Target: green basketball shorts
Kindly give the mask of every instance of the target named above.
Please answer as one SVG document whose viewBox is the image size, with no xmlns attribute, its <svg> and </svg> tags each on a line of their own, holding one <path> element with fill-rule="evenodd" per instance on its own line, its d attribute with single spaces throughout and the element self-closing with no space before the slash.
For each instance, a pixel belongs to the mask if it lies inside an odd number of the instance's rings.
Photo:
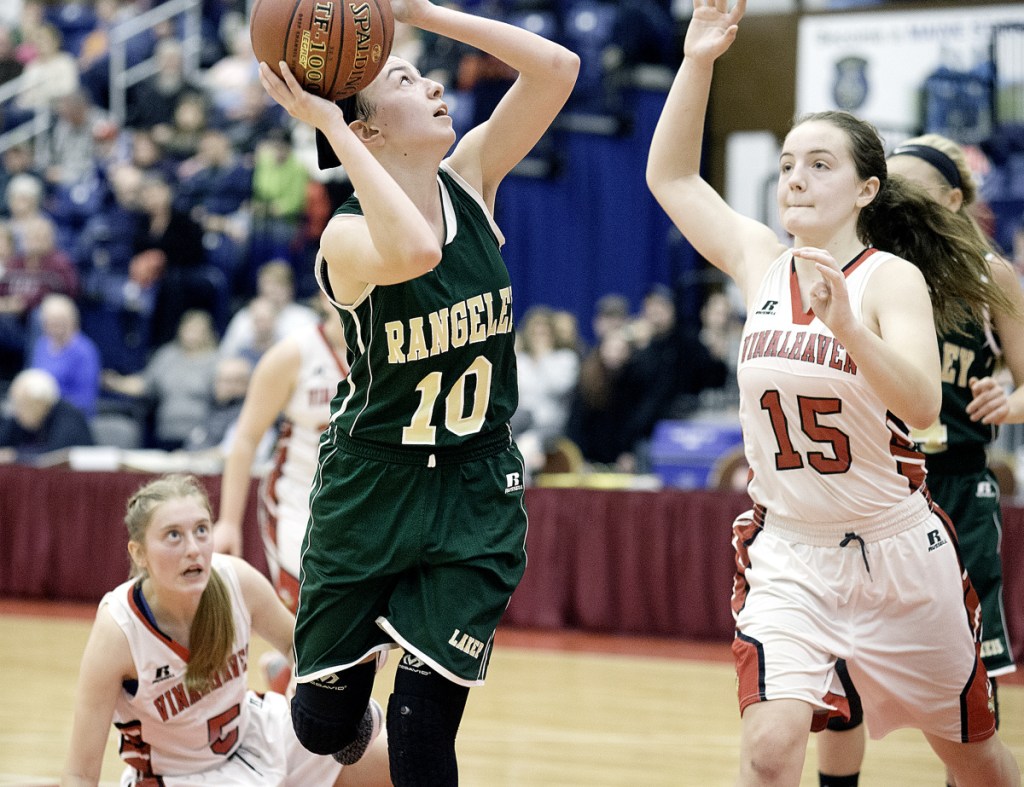
<svg viewBox="0 0 1024 787">
<path fill-rule="evenodd" d="M 1003 596 L 1003 582 L 1000 549 L 1002 525 L 997 481 L 988 468 L 975 473 L 962 474 L 928 473 L 927 484 L 933 499 L 951 518 L 956 529 L 961 554 L 972 583 L 981 601 L 982 609 L 982 632 L 981 655 L 990 677 L 1014 671 L 1015 667 L 1007 633 Z"/>
<path fill-rule="evenodd" d="M 507 431 L 476 437 L 467 446 L 443 451 L 386 448 L 349 438 L 331 426 L 322 438 L 318 470 L 311 493 L 310 522 L 303 548 L 295 637 L 296 671 L 299 681 L 310 681 L 358 663 L 369 655 L 400 646 L 455 683 L 481 686 L 485 678 L 495 630 L 525 569 L 527 517 L 524 506 L 524 460 Z"/>
</svg>

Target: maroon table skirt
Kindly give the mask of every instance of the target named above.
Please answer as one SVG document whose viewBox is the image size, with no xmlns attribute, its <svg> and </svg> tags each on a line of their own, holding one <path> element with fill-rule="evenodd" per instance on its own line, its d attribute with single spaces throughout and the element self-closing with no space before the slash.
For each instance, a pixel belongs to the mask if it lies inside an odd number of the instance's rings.
<svg viewBox="0 0 1024 787">
<path fill-rule="evenodd" d="M 527 572 L 507 611 L 505 622 L 519 627 L 553 629 L 568 628 L 599 632 L 673 637 L 726 642 L 732 638 L 732 620 L 729 603 L 733 574 L 730 522 L 750 504 L 745 494 L 713 491 L 636 491 L 536 488 L 527 491 L 529 520 Z M 0 466 L 0 596 L 94 602 L 127 576 L 129 565 L 123 516 L 125 500 L 151 476 L 133 472 L 106 473 Z M 1024 663 L 1024 507 L 1005 507 L 1003 553 L 1010 632 L 1018 663 Z M 255 524 L 255 494 L 252 490 L 245 528 L 245 557 L 262 570 L 267 570 Z M 204 477 L 216 512 L 219 498 L 219 477 Z"/>
</svg>

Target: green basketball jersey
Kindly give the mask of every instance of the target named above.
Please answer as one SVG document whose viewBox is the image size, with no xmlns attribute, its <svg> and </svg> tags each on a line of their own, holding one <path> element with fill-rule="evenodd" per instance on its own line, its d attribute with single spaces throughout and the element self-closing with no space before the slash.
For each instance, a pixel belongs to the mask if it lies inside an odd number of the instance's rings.
<svg viewBox="0 0 1024 787">
<path fill-rule="evenodd" d="M 499 249 L 504 239 L 477 193 L 444 163 L 437 176 L 444 209 L 445 239 L 441 261 L 432 272 L 399 284 L 373 286 L 357 304 L 339 309 L 351 355 L 350 373 L 332 402 L 332 422 L 350 437 L 392 445 L 450 448 L 505 425 L 517 408 L 518 398 L 510 279 Z M 358 199 L 354 194 L 334 215 L 363 215 Z M 324 287 L 325 266 L 317 274 Z"/>
<path fill-rule="evenodd" d="M 938 336 L 941 363 L 942 401 L 939 421 L 927 430 L 913 435 L 921 442 L 924 452 L 933 453 L 947 448 L 969 445 L 987 445 L 995 438 L 996 426 L 971 421 L 965 409 L 973 398 L 969 384 L 971 378 L 980 378 L 991 375 L 994 371 L 999 350 L 991 325 L 973 323 L 965 327 L 966 333 L 954 332 Z"/>
</svg>

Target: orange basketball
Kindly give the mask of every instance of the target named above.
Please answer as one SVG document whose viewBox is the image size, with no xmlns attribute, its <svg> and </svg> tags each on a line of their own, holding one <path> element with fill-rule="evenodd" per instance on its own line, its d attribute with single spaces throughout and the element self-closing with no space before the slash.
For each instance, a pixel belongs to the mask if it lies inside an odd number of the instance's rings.
<svg viewBox="0 0 1024 787">
<path fill-rule="evenodd" d="M 389 0 L 256 0 L 251 11 L 250 32 L 254 55 L 258 61 L 265 62 L 277 71 L 279 60 L 286 62 L 304 90 L 335 101 L 346 98 L 367 86 L 377 75 L 389 56 L 393 44 L 394 20 Z"/>
</svg>

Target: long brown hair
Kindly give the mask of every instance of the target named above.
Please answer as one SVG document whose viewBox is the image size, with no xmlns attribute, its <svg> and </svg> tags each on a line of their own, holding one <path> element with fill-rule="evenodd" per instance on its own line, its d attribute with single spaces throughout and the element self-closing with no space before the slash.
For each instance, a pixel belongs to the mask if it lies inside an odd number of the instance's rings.
<svg viewBox="0 0 1024 787">
<path fill-rule="evenodd" d="M 211 569 L 209 582 L 204 590 L 189 632 L 189 658 L 185 679 L 186 688 L 202 691 L 208 687 L 217 671 L 223 668 L 233 650 L 235 635 L 231 598 L 225 582 L 216 570 Z M 192 475 L 168 475 L 149 482 L 136 491 L 127 502 L 125 520 L 130 540 L 144 547 L 146 534 L 155 511 L 160 505 L 175 499 L 188 498 L 197 499 L 212 517 L 212 510 L 207 493 L 199 481 Z M 133 560 L 131 576 L 146 576 Z"/>
<path fill-rule="evenodd" d="M 813 121 L 828 122 L 845 133 L 858 175 L 863 181 L 873 176 L 880 180 L 879 191 L 874 200 L 860 212 L 857 226 L 858 234 L 863 242 L 908 260 L 921 270 L 929 289 L 936 328 L 942 333 L 962 331 L 967 322 L 984 322 L 987 306 L 1015 314 L 1014 304 L 996 286 L 989 273 L 988 255 L 992 248 L 968 214 L 953 212 L 935 202 L 924 189 L 902 177 L 888 175 L 884 145 L 875 127 L 847 112 L 827 111 L 801 116 L 795 125 Z"/>
</svg>

